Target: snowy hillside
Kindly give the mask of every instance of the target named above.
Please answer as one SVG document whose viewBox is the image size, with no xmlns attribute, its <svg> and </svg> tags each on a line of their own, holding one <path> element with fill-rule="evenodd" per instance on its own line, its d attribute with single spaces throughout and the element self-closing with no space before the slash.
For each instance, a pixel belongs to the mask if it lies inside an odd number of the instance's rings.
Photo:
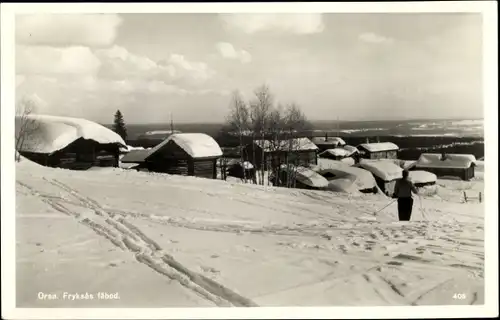
<svg viewBox="0 0 500 320">
<path fill-rule="evenodd" d="M 17 301 L 19 307 L 86 307 L 90 306 L 151 307 L 233 306 L 353 306 L 468 304 L 484 304 L 484 244 L 483 205 L 478 202 L 460 203 L 461 191 L 450 192 L 446 201 L 429 196 L 421 202 L 416 198 L 412 222 L 398 223 L 395 202 L 374 215 L 393 200 L 384 196 L 364 194 L 349 195 L 326 192 L 256 186 L 205 179 L 112 169 L 83 172 L 45 168 L 24 160 L 16 166 Z M 75 293 L 118 292 L 119 300 L 91 300 L 37 299 L 37 292 L 53 293 L 62 297 L 64 291 Z M 446 186 L 450 191 L 460 181 L 447 181 Z M 452 297 L 456 292 L 464 294 L 464 299 L 457 300 Z M 474 181 L 474 190 L 482 188 L 482 181 Z"/>
</svg>

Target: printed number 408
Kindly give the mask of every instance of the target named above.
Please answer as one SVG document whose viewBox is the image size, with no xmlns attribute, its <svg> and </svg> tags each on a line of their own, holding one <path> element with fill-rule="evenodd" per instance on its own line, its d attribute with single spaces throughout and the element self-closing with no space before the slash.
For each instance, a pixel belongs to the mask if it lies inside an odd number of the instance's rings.
<svg viewBox="0 0 500 320">
<path fill-rule="evenodd" d="M 466 294 L 464 293 L 456 293 L 453 295 L 453 299 L 456 299 L 461 300 L 466 299 Z"/>
</svg>

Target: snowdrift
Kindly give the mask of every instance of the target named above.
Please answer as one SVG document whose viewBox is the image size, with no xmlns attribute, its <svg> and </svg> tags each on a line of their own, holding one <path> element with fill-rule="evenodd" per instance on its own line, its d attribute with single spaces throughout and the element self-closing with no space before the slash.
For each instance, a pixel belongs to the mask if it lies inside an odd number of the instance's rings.
<svg viewBox="0 0 500 320">
<path fill-rule="evenodd" d="M 369 171 L 359 168 L 350 166 L 338 161 L 324 159 L 320 159 L 317 166 L 311 168 L 320 175 L 328 177 L 329 183 L 329 189 L 333 191 L 348 192 L 372 189 L 377 186 L 376 182 L 373 176 Z"/>
<path fill-rule="evenodd" d="M 301 166 L 297 166 L 289 165 L 291 171 L 295 171 L 295 176 L 297 181 L 307 186 L 315 188 L 324 188 L 328 186 L 328 181 L 324 177 L 312 170 L 308 168 Z M 285 164 L 281 165 L 281 170 L 286 173 L 288 166 Z"/>
<path fill-rule="evenodd" d="M 369 171 L 374 175 L 382 180 L 387 182 L 402 178 L 402 173 L 403 169 L 397 165 L 389 161 L 371 160 L 363 160 L 359 164 L 360 167 Z"/>
<path fill-rule="evenodd" d="M 94 122 L 84 119 L 44 115 L 28 115 L 23 118 L 16 115 L 16 137 L 25 123 L 29 121 L 29 129 L 25 135 L 25 139 L 20 148 L 20 152 L 44 153 L 49 154 L 64 148 L 73 142 L 81 138 L 95 141 L 102 144 L 116 144 L 126 149 L 126 143 L 118 134 L 107 128 Z"/>
<path fill-rule="evenodd" d="M 205 307 L 255 305 L 262 307 L 303 306 L 418 306 L 462 304 L 480 306 L 485 303 L 484 203 L 461 201 L 464 187 L 482 192 L 483 182 L 444 181 L 447 191 L 454 185 L 456 190 L 437 199 L 423 197 L 415 204 L 411 223 L 397 222 L 397 205 L 378 195 L 342 194 L 320 191 L 279 188 L 234 182 L 123 170 L 73 171 L 43 167 L 24 169 L 22 162 L 16 165 L 16 237 L 15 241 L 16 287 L 16 303 L 19 308 L 84 308 L 130 308 Z M 120 300 L 37 300 L 37 292 L 60 292 L 69 288 L 74 292 L 119 291 Z M 458 288 L 468 297 L 462 301 L 452 299 Z M 348 170 L 366 171 L 362 169 L 343 166 Z"/>
<path fill-rule="evenodd" d="M 350 157 L 345 157 L 347 158 L 344 158 L 340 160 L 339 161 L 347 165 L 351 166 L 355 165 L 356 161 L 355 162 L 354 158 Z"/>
<path fill-rule="evenodd" d="M 370 189 L 368 188 L 358 189 L 359 185 L 356 182 L 357 177 L 353 175 L 349 175 L 344 176 L 341 178 L 336 178 L 329 181 L 328 189 L 331 191 L 336 192 L 355 193 L 360 191 L 361 190 Z"/>
</svg>

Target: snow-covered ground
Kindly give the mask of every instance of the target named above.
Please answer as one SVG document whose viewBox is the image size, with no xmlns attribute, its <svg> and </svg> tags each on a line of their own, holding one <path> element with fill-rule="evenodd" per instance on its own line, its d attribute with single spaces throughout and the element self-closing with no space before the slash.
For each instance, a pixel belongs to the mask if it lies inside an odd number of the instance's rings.
<svg viewBox="0 0 500 320">
<path fill-rule="evenodd" d="M 267 306 L 359 306 L 484 304 L 484 203 L 460 201 L 463 187 L 482 191 L 483 183 L 480 179 L 470 182 L 437 180 L 440 190 L 447 190 L 447 197 L 424 196 L 421 201 L 416 198 L 411 222 L 397 223 L 397 206 L 383 195 L 337 193 L 279 188 L 188 177 L 166 175 L 111 168 L 85 172 L 46 168 L 24 160 L 16 166 L 16 274 L 18 307 L 84 307 L 95 306 L 144 307 Z M 62 298 L 65 292 L 94 294 L 94 300 L 69 300 Z M 119 300 L 96 299 L 97 292 L 119 293 Z M 37 299 L 38 292 L 57 295 L 59 299 Z M 464 299 L 453 299 L 458 292 Z"/>
</svg>

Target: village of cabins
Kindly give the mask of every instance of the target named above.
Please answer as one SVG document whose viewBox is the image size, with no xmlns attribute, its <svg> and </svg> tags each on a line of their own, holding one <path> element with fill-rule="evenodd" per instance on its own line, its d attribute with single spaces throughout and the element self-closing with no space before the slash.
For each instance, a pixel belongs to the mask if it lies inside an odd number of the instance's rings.
<svg viewBox="0 0 500 320">
<path fill-rule="evenodd" d="M 161 142 L 144 148 L 132 148 L 115 132 L 97 123 L 85 119 L 36 115 L 28 119 L 34 123 L 33 130 L 23 132 L 22 141 L 16 141 L 16 150 L 22 156 L 41 165 L 76 170 L 86 170 L 92 167 L 118 167 L 126 169 L 225 180 L 228 176 L 255 183 L 260 174 L 265 172 L 266 184 L 299 188 L 338 191 L 356 190 L 367 193 L 385 192 L 389 196 L 396 180 L 401 178 L 403 170 L 409 170 L 411 178 L 417 187 L 435 184 L 437 177 L 452 176 L 464 180 L 469 180 L 474 177 L 475 156 L 466 154 L 422 153 L 417 161 L 406 161 L 398 160 L 399 146 L 390 142 L 365 143 L 355 146 L 348 145 L 341 137 L 331 137 L 327 135 L 319 137 L 301 137 L 275 142 L 267 140 L 256 140 L 249 144 L 241 147 L 240 154 L 228 156 L 212 137 L 203 133 L 183 133 L 178 131 L 163 133 Z M 27 119 L 16 119 L 16 137 L 23 126 L 19 122 Z"/>
</svg>

